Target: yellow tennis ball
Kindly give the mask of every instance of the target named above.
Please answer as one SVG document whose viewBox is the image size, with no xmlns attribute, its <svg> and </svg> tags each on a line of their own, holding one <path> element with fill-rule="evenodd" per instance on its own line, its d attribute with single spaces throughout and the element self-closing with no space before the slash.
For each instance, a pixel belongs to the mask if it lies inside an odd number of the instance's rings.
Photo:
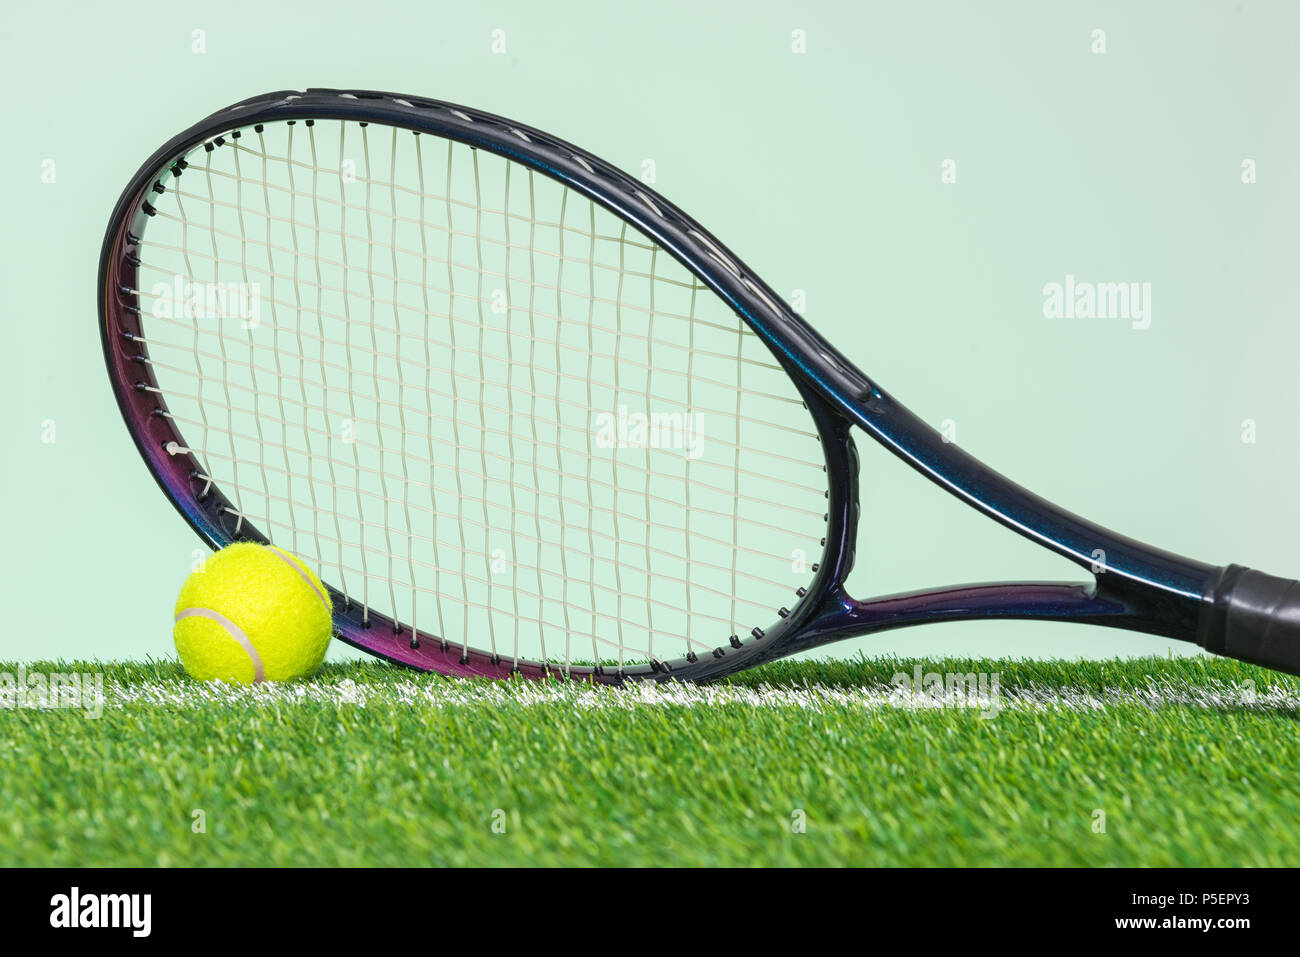
<svg viewBox="0 0 1300 957">
<path fill-rule="evenodd" d="M 216 553 L 184 582 L 175 607 L 174 641 L 187 673 L 198 679 L 243 683 L 289 680 L 310 675 L 321 665 L 332 634 L 330 597 L 321 582 L 298 557 L 275 547 L 246 542 L 232 544 Z"/>
</svg>

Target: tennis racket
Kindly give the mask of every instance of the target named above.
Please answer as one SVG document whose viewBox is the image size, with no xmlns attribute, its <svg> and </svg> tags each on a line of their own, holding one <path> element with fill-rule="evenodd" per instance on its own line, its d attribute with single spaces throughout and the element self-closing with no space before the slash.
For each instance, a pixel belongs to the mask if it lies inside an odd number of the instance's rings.
<svg viewBox="0 0 1300 957">
<path fill-rule="evenodd" d="M 262 95 L 217 112 L 161 146 L 130 181 L 112 214 L 102 251 L 98 294 L 104 353 L 117 400 L 140 453 L 169 500 L 211 547 L 242 540 L 274 543 L 315 563 L 332 591 L 337 637 L 392 662 L 453 675 L 704 680 L 850 636 L 929 622 L 979 618 L 1050 619 L 1130 629 L 1196 643 L 1213 652 L 1300 674 L 1300 594 L 1295 583 L 1241 567 L 1201 564 L 1112 533 L 1019 487 L 948 442 L 855 368 L 706 230 L 654 191 L 589 154 L 540 131 L 486 113 L 423 98 L 325 89 Z M 866 434 L 969 506 L 1094 573 L 1087 583 L 975 583 L 860 600 L 846 593 L 859 513 L 856 434 Z"/>
</svg>

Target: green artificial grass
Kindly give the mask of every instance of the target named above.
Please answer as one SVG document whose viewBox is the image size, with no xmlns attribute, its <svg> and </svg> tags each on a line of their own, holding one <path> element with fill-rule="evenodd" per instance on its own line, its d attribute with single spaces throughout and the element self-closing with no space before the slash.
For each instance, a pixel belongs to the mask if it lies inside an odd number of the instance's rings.
<svg viewBox="0 0 1300 957">
<path fill-rule="evenodd" d="M 197 684 L 172 663 L 27 663 L 27 672 L 102 672 L 107 700 L 100 718 L 69 708 L 0 710 L 0 865 L 1259 865 L 1300 866 L 1300 680 L 1224 660 L 1188 658 L 1093 662 L 923 661 L 924 671 L 998 673 L 1005 706 L 991 719 L 974 706 L 937 707 L 890 689 L 890 677 L 918 663 L 892 659 L 776 663 L 707 688 L 607 690 L 565 684 L 463 682 L 367 663 L 328 665 L 312 681 L 247 690 Z"/>
</svg>

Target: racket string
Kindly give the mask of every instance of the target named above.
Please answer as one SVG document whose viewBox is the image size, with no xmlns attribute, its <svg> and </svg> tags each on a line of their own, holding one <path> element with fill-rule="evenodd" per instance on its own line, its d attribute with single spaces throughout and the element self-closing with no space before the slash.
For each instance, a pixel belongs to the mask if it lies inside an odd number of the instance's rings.
<svg viewBox="0 0 1300 957">
<path fill-rule="evenodd" d="M 816 438 L 815 433 L 742 414 L 737 417 L 740 421 L 761 424 L 766 428 L 808 438 Z M 191 321 L 183 321 L 164 316 L 153 316 L 150 320 L 175 325 L 187 329 L 193 326 L 196 330 L 195 340 L 201 335 L 224 336 L 219 330 L 202 329 L 198 323 Z M 805 472 L 809 472 L 807 459 L 769 451 L 766 457 L 791 465 Z M 209 353 L 204 353 L 195 346 L 191 346 L 196 358 L 207 358 L 237 365 L 241 365 L 255 372 L 258 367 L 274 374 L 274 370 L 264 367 L 251 366 L 223 356 L 219 357 Z M 591 404 L 583 405 L 569 398 L 561 398 L 556 390 L 556 401 L 591 414 L 599 413 L 605 410 Z M 505 392 L 532 394 L 531 390 L 522 390 L 506 381 L 496 381 L 491 384 Z M 347 344 L 339 340 L 317 337 L 307 334 L 307 338 L 331 347 L 348 348 Z M 443 374 L 449 377 L 453 374 L 451 369 L 439 366 L 435 363 L 424 364 L 420 363 L 426 372 Z M 418 360 L 391 353 L 380 353 L 382 357 L 396 363 L 416 364 Z M 692 408 L 697 413 L 721 414 L 729 418 L 733 414 L 705 406 Z M 375 382 L 397 386 L 401 385 L 400 380 L 385 375 L 375 375 Z M 327 384 L 318 380 L 310 380 L 300 376 L 300 381 L 319 389 L 327 389 Z M 531 369 L 528 364 L 503 358 L 513 368 Z M 613 391 L 615 385 L 594 379 L 593 385 Z M 159 343 L 164 347 L 182 348 L 177 344 L 155 338 L 150 342 Z M 324 361 L 321 363 L 337 370 L 347 370 L 344 366 L 336 362 Z M 373 354 L 361 347 L 353 345 L 350 349 L 373 358 Z M 735 443 L 713 438 L 714 443 L 736 449 Z M 451 352 L 470 351 L 459 347 L 453 347 L 449 342 L 445 347 Z M 426 391 L 430 394 L 446 397 L 447 393 L 430 388 Z M 561 423 L 560 427 L 564 430 L 573 431 L 576 427 L 567 423 Z M 649 399 L 669 401 L 666 397 L 650 394 Z M 435 339 L 426 343 L 438 346 L 444 345 Z M 805 489 L 815 491 L 818 489 L 803 485 L 797 485 Z M 574 377 L 561 374 L 557 378 L 570 379 Z M 300 344 L 304 338 L 300 333 L 296 338 Z M 450 396 L 460 402 L 466 401 L 457 396 Z M 796 487 L 797 483 L 785 482 L 792 487 Z M 715 464 L 706 460 L 701 464 Z M 131 290 L 141 295 L 141 290 Z M 377 400 L 377 396 L 372 395 L 368 397 Z M 725 464 L 718 467 L 726 468 Z"/>
<path fill-rule="evenodd" d="M 624 337 L 643 340 L 648 347 L 661 345 L 667 348 L 680 348 L 677 344 L 607 327 L 597 326 L 595 330 L 616 339 Z M 148 270 L 161 272 L 174 279 L 190 282 L 202 281 L 192 275 L 158 265 L 151 261 L 141 264 Z M 444 319 L 453 325 L 458 324 L 477 328 L 478 324 L 472 320 L 435 310 L 427 314 L 433 318 Z M 801 401 L 792 396 L 756 390 L 752 396 L 771 401 L 803 405 Z M 483 306 L 478 297 L 448 289 L 447 293 L 454 299 L 473 304 L 476 308 Z M 563 317 L 539 311 L 530 315 L 530 319 L 540 317 L 562 324 L 581 325 Z M 780 367 L 773 363 L 758 360 L 741 355 L 741 362 L 780 372 Z M 734 361 L 736 357 L 719 352 L 696 350 L 700 358 L 713 358 Z M 320 309 L 320 318 L 334 320 L 344 323 L 352 321 L 350 317 Z M 528 338 L 526 334 L 503 327 L 501 333 L 509 340 Z M 731 388 L 733 384 L 722 380 L 700 377 L 704 383 L 724 388 Z M 259 298 L 273 307 L 291 307 L 289 303 L 272 297 Z M 456 351 L 470 351 L 465 347 L 457 346 L 452 342 L 435 340 L 434 344 Z M 284 274 L 260 269 L 254 266 L 252 270 L 273 279 L 286 278 Z M 400 308 L 400 304 L 393 300 L 378 297 L 376 301 L 381 305 Z M 651 367 L 646 363 L 631 359 L 629 365 L 648 372 Z M 398 335 L 394 327 L 377 326 L 376 331 L 390 335 Z M 229 260 L 218 260 L 217 265 L 238 266 L 242 269 L 247 268 L 244 264 Z M 558 346 L 568 352 L 578 353 L 582 351 L 570 344 L 561 342 Z M 323 287 L 325 292 L 345 293 L 345 289 L 334 287 Z M 180 252 L 178 248 L 157 244 L 154 248 L 168 249 L 174 252 Z M 661 370 L 680 378 L 685 378 L 678 370 Z M 806 428 L 796 430 L 804 434 L 816 434 Z M 492 354 L 491 359 L 501 360 L 501 356 Z M 651 396 L 654 398 L 667 401 L 665 396 Z M 439 289 L 435 284 L 433 291 L 438 293 Z M 156 295 L 155 290 L 150 290 L 150 295 Z M 618 305 L 610 301 L 609 306 Z M 144 290 L 130 290 L 138 293 Z M 304 283 L 309 288 L 313 285 Z M 302 306 L 291 306 L 296 309 Z M 593 353 L 598 356 L 604 353 Z"/>
<path fill-rule="evenodd" d="M 822 518 L 825 508 L 812 508 L 802 504 L 803 499 L 773 499 L 722 487 L 698 478 L 694 483 L 702 490 L 728 494 L 737 503 L 748 503 L 789 513 L 791 518 Z M 217 407 L 230 414 L 257 415 L 264 419 L 269 417 L 286 429 L 293 424 L 306 440 L 311 434 L 328 435 L 327 430 L 320 426 L 288 418 L 283 408 L 279 418 L 237 404 L 232 400 Z M 778 478 L 734 464 L 730 468 L 730 475 L 738 473 L 757 482 L 762 481 L 794 493 L 804 494 L 808 501 L 814 501 L 813 496 L 824 495 L 820 488 L 802 483 Z M 328 407 L 281 395 L 280 402 L 300 407 L 307 413 L 319 414 L 323 422 L 333 414 Z M 560 441 L 549 442 L 539 438 L 534 446 L 568 456 L 587 455 L 582 451 Z M 142 361 L 151 368 L 179 375 L 189 374 L 187 369 L 149 357 Z M 733 508 L 733 518 L 748 525 L 775 531 L 780 531 L 781 527 L 751 516 L 741 515 Z M 458 426 L 476 425 L 461 418 L 436 414 L 428 418 L 429 428 L 436 422 Z M 490 436 L 512 440 L 518 436 L 511 429 L 485 426 L 482 431 Z M 355 419 L 348 419 L 355 424 L 373 425 L 377 433 L 387 425 L 378 418 L 370 418 L 359 413 Z M 647 476 L 661 474 L 662 470 L 649 467 L 623 465 L 623 470 Z M 418 434 L 427 434 L 428 428 L 421 433 L 400 424 L 395 427 L 388 425 L 387 430 L 403 437 Z M 384 403 L 388 407 L 411 412 L 420 412 L 416 407 L 394 403 Z M 513 461 L 513 456 L 489 450 L 488 455 L 506 462 Z M 485 473 L 463 470 L 463 473 L 479 479 L 484 479 L 488 477 Z M 312 453 L 310 448 L 304 450 L 288 445 L 279 446 L 287 451 Z M 369 444 L 378 454 L 383 451 L 381 446 L 368 443 L 361 439 L 352 439 L 365 445 Z M 656 449 L 674 462 L 679 461 L 670 450 Z M 249 387 L 236 383 L 230 387 L 241 392 L 252 392 Z M 432 460 L 413 455 L 409 457 L 422 464 L 431 465 Z M 683 457 L 680 461 L 687 467 L 697 464 L 691 457 Z M 538 466 L 557 475 L 562 474 L 562 470 L 545 466 Z M 586 456 L 600 463 L 609 461 L 598 456 Z M 477 450 L 477 446 L 472 447 L 461 445 L 460 451 Z M 712 515 L 724 514 L 707 508 L 703 512 Z M 589 484 L 609 485 L 597 479 L 592 479 Z M 230 365 L 246 367 L 246 363 L 231 361 Z M 511 411 L 488 405 L 489 409 L 502 412 Z M 573 427 L 560 425 L 558 429 L 574 431 Z M 738 460 L 739 452 L 735 446 L 730 446 L 735 452 Z M 215 406 L 210 401 L 205 409 L 211 409 Z M 382 401 L 372 395 L 364 398 Z M 196 399 L 201 399 L 201 393 L 195 392 Z M 668 505 L 673 503 L 660 497 Z M 319 386 L 314 382 L 307 382 L 313 386 Z M 269 441 L 259 437 L 259 441 Z M 156 341 L 151 345 L 160 345 Z"/>
<path fill-rule="evenodd" d="M 146 357 L 171 416 L 202 466 L 195 483 L 227 494 L 235 527 L 251 526 L 313 558 L 350 601 L 408 624 L 414 641 L 436 634 L 461 648 L 484 647 L 504 661 L 553 660 L 568 667 L 584 641 L 593 662 L 661 661 L 717 646 L 771 624 L 789 592 L 808 583 L 824 526 L 822 456 L 800 397 L 766 347 L 717 297 L 645 236 L 582 196 L 522 166 L 445 140 L 445 151 L 424 148 L 437 138 L 338 122 L 337 169 L 319 162 L 320 125 L 279 123 L 236 137 L 185 167 L 206 186 L 167 189 L 142 245 L 140 296 Z M 228 310 L 189 307 L 185 295 L 234 282 L 262 311 L 236 333 Z M 149 285 L 146 274 L 174 282 Z"/>
<path fill-rule="evenodd" d="M 621 239 L 619 234 L 601 232 L 582 228 L 511 212 L 509 218 L 527 222 L 532 226 L 553 229 L 560 233 L 570 233 L 613 245 L 621 242 L 649 253 L 656 247 L 652 241 L 639 242 L 634 238 Z M 273 183 L 259 183 L 273 190 L 289 194 L 291 199 L 306 198 L 334 207 L 346 205 L 353 210 L 364 210 L 363 206 L 356 204 L 345 204 L 326 195 L 318 194 L 313 191 L 293 193 Z M 523 251 L 550 258 L 560 258 L 558 253 L 542 248 L 533 248 L 512 244 L 507 240 L 484 235 L 483 242 L 506 249 L 512 246 Z M 484 205 L 480 207 L 476 203 L 452 198 L 451 205 L 470 211 L 481 209 L 486 215 L 506 217 L 507 211 Z M 265 209 L 246 207 L 238 210 L 243 213 L 288 223 L 295 222 L 290 218 L 277 216 Z M 684 272 L 684 278 L 660 277 L 660 281 L 688 288 L 699 281 Z M 428 225 L 423 216 L 411 217 L 396 215 L 394 221 L 415 226 Z M 446 198 L 436 194 L 428 194 L 413 190 L 402 190 L 421 199 L 444 202 Z M 618 269 L 593 257 L 590 261 L 592 268 L 614 274 Z M 339 169 L 313 167 L 309 164 L 303 164 L 305 168 L 312 169 L 318 174 L 323 172 L 332 177 L 342 175 Z M 205 175 L 235 179 L 229 173 L 197 167 Z M 452 229 L 447 231 L 451 236 L 474 240 L 474 233 Z M 217 206 L 235 210 L 235 204 L 209 199 Z M 637 278 L 650 278 L 648 273 L 629 270 L 628 275 Z M 352 182 L 367 183 L 366 179 L 354 176 Z M 188 194 L 193 198 L 204 201 L 200 194 Z M 380 185 L 390 185 L 381 181 L 368 181 Z M 634 311 L 645 308 L 632 305 Z M 164 211 L 159 210 L 160 215 L 167 215 Z M 352 240 L 360 237 L 351 235 Z"/>
</svg>

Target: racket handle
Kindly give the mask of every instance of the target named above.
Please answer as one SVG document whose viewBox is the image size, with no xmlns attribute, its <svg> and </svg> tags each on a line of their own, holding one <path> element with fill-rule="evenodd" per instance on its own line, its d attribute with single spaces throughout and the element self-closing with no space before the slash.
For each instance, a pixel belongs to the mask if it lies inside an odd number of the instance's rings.
<svg viewBox="0 0 1300 957">
<path fill-rule="evenodd" d="M 1209 651 L 1293 674 L 1300 674 L 1300 582 L 1273 576 L 1237 565 L 1229 565 L 1222 569 L 1217 581 L 1206 593 L 1212 604 L 1202 624 L 1201 644 Z"/>
</svg>

